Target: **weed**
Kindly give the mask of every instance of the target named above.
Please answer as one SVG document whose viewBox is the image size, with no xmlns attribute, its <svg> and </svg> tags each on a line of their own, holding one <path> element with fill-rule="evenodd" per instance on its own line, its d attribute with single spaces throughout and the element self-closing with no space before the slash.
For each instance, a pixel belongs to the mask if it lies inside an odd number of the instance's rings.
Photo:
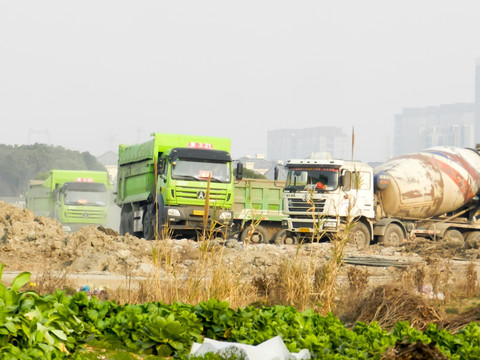
<svg viewBox="0 0 480 360">
<path fill-rule="evenodd" d="M 29 284 L 30 289 L 40 294 L 54 293 L 58 289 L 64 289 L 68 294 L 72 294 L 76 291 L 70 280 L 68 280 L 68 272 L 66 267 L 60 270 L 47 266 L 40 274 L 33 279 Z"/>
<path fill-rule="evenodd" d="M 475 269 L 475 264 L 471 262 L 470 262 L 468 266 L 467 267 L 465 277 L 465 286 L 464 284 L 465 291 L 467 298 L 471 298 L 475 295 L 478 295 L 479 290 L 477 273 Z"/>
</svg>

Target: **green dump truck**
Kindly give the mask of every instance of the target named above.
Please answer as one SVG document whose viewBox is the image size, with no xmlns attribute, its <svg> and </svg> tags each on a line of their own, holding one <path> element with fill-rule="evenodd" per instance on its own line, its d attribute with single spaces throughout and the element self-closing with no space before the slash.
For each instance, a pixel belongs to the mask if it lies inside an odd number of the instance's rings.
<svg viewBox="0 0 480 360">
<path fill-rule="evenodd" d="M 108 209 L 107 190 L 112 188 L 106 171 L 66 170 L 51 170 L 46 180 L 42 181 L 38 180 L 31 180 L 29 186 L 26 196 L 26 207 L 31 210 L 37 216 L 44 216 L 57 219 L 63 226 L 66 231 L 77 231 L 81 226 L 92 225 L 106 225 L 108 218 Z"/>
<path fill-rule="evenodd" d="M 238 234 L 238 240 L 243 242 L 287 244 L 292 243 L 293 239 L 286 237 L 286 230 L 282 230 L 282 221 L 286 217 L 283 213 L 283 191 L 284 183 L 278 180 L 275 185 L 274 180 L 260 179 L 243 179 L 235 183 L 234 193 L 233 216 L 233 234 Z"/>
<path fill-rule="evenodd" d="M 151 240 L 167 228 L 171 236 L 200 233 L 205 229 L 226 229 L 232 226 L 232 208 L 234 192 L 234 183 L 232 161 L 230 154 L 231 142 L 229 138 L 153 133 L 151 140 L 139 144 L 119 146 L 117 184 L 115 203 L 121 207 L 120 222 L 120 235 L 128 233 Z M 237 176 L 241 179 L 242 165 L 237 164 Z"/>
</svg>

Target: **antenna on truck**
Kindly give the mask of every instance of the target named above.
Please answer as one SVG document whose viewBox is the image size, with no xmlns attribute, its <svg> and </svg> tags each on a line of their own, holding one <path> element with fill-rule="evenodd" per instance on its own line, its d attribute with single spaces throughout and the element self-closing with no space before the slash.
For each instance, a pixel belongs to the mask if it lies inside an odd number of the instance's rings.
<svg viewBox="0 0 480 360">
<path fill-rule="evenodd" d="M 352 127 L 352 140 L 351 155 L 351 159 L 353 162 L 354 157 L 354 153 L 355 139 L 354 124 Z"/>
</svg>

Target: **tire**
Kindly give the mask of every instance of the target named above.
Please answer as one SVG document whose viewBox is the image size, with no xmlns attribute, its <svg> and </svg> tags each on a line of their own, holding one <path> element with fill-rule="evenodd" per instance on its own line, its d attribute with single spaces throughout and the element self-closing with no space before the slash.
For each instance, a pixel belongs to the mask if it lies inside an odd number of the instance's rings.
<svg viewBox="0 0 480 360">
<path fill-rule="evenodd" d="M 465 237 L 465 244 L 466 248 L 471 249 L 479 249 L 480 247 L 480 231 L 473 231 L 468 233 L 467 233 Z"/>
<path fill-rule="evenodd" d="M 121 216 L 119 229 L 119 233 L 122 237 L 123 236 L 125 235 L 127 231 L 126 228 L 127 219 L 127 215 L 126 213 L 122 213 Z"/>
<path fill-rule="evenodd" d="M 167 211 L 166 211 L 164 203 L 162 194 L 159 194 L 157 198 L 157 210 L 156 208 L 157 215 L 157 219 L 158 233 L 161 239 L 162 237 L 171 235 L 173 234 L 169 233 L 168 229 L 164 229 L 164 224 L 167 224 Z"/>
<path fill-rule="evenodd" d="M 122 236 L 127 234 L 128 232 L 130 235 L 134 235 L 133 232 L 133 220 L 134 216 L 133 212 L 129 211 L 121 214 L 120 231 L 119 231 Z"/>
<path fill-rule="evenodd" d="M 444 233 L 443 240 L 451 247 L 464 247 L 465 245 L 465 240 L 462 233 L 460 231 L 453 229 L 449 230 L 448 230 Z"/>
<path fill-rule="evenodd" d="M 387 246 L 399 246 L 401 245 L 404 238 L 404 234 L 402 228 L 397 224 L 392 223 L 387 225 L 384 235 L 379 237 L 379 241 L 382 245 Z"/>
<path fill-rule="evenodd" d="M 283 229 L 276 233 L 276 234 L 274 238 L 274 243 L 278 245 L 289 245 L 298 244 L 298 240 L 295 236 L 290 233 L 285 229 Z"/>
<path fill-rule="evenodd" d="M 353 244 L 357 249 L 364 249 L 368 247 L 370 243 L 370 232 L 368 228 L 365 224 L 361 222 L 357 222 L 353 227 L 350 234 L 351 238 L 350 237 L 349 243 Z"/>
<path fill-rule="evenodd" d="M 257 244 L 264 243 L 268 243 L 269 239 L 268 237 L 268 233 L 264 227 L 260 225 L 259 225 L 254 228 L 249 225 L 244 228 L 244 229 L 241 234 L 240 240 L 244 243 L 248 242 L 250 243 Z"/>
<path fill-rule="evenodd" d="M 144 239 L 149 240 L 151 240 L 155 238 L 155 217 L 153 213 L 152 214 L 151 209 L 147 210 L 145 210 L 145 214 L 143 220 L 143 235 Z"/>
<path fill-rule="evenodd" d="M 121 213 L 120 223 L 119 230 L 120 235 L 133 234 L 133 212 L 129 210 L 129 207 L 123 207 Z"/>
</svg>

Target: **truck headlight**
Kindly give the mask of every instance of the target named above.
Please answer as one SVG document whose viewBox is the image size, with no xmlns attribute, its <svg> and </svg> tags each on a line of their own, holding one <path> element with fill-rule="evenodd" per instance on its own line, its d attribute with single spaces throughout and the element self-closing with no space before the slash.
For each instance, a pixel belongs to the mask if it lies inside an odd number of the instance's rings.
<svg viewBox="0 0 480 360">
<path fill-rule="evenodd" d="M 179 210 L 175 209 L 168 209 L 168 216 L 173 216 L 180 217 L 180 215 L 181 215 Z"/>
<path fill-rule="evenodd" d="M 222 212 L 219 217 L 220 220 L 229 220 L 233 217 L 232 216 L 231 212 Z"/>
</svg>

